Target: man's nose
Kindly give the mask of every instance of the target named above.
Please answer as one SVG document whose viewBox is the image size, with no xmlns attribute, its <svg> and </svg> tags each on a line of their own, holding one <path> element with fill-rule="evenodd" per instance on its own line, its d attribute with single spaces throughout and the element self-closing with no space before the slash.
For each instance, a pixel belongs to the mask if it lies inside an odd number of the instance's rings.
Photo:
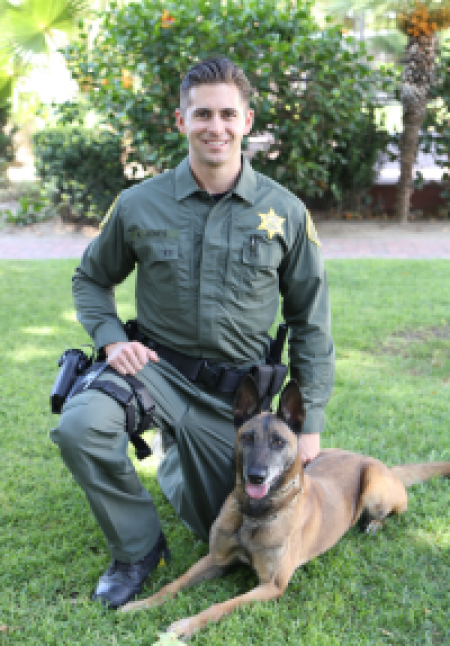
<svg viewBox="0 0 450 646">
<path fill-rule="evenodd" d="M 219 134 L 219 133 L 223 132 L 223 121 L 220 115 L 221 114 L 217 114 L 212 116 L 212 118 L 209 125 L 210 127 L 210 131 L 215 134 Z"/>
</svg>

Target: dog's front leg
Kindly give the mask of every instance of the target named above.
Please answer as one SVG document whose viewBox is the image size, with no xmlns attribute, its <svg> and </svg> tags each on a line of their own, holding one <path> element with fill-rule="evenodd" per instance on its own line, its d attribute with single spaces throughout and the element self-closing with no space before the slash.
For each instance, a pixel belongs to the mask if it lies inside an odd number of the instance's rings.
<svg viewBox="0 0 450 646">
<path fill-rule="evenodd" d="M 204 627 L 209 622 L 219 621 L 223 616 L 229 614 L 236 608 L 242 605 L 256 601 L 263 601 L 277 598 L 282 595 L 284 590 L 272 582 L 260 585 L 247 593 L 233 598 L 225 602 L 216 604 L 210 607 L 197 615 L 174 622 L 167 630 L 168 633 L 173 632 L 179 637 L 188 638 L 196 632 Z"/>
<path fill-rule="evenodd" d="M 214 578 L 220 575 L 226 568 L 215 564 L 210 553 L 195 564 L 183 575 L 171 583 L 162 588 L 159 592 L 152 596 L 142 600 L 126 604 L 121 608 L 121 612 L 127 612 L 153 606 L 162 604 L 168 597 L 173 598 L 182 589 L 196 584 L 204 580 Z"/>
</svg>

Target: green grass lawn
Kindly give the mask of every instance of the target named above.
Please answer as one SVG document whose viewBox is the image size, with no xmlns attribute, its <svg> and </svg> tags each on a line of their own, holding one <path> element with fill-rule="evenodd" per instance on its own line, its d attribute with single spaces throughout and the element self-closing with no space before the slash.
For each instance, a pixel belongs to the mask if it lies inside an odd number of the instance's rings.
<svg viewBox="0 0 450 646">
<path fill-rule="evenodd" d="M 0 539 L 0 634 L 8 644 L 153 644 L 161 631 L 177 618 L 202 610 L 213 603 L 247 591 L 257 582 L 254 573 L 240 565 L 228 576 L 186 591 L 163 607 L 129 616 L 107 611 L 89 600 L 95 583 L 110 561 L 107 547 L 82 494 L 61 461 L 58 450 L 49 439 L 49 430 L 58 420 L 49 413 L 49 394 L 57 372 L 57 361 L 62 350 L 90 341 L 75 318 L 70 289 L 74 261 L 0 262 L 0 332 L 1 354 L 0 395 L 1 442 Z M 322 445 L 354 450 L 377 457 L 389 464 L 413 461 L 450 460 L 450 262 L 336 261 L 327 263 L 337 360 L 334 392 L 327 408 L 327 428 Z M 372 644 L 450 644 L 450 480 L 438 479 L 410 489 L 408 514 L 391 519 L 374 538 L 352 529 L 333 549 L 296 572 L 281 600 L 245 607 L 194 637 L 192 644 L 252 645 L 305 644 L 313 645 Z M 146 586 L 146 596 L 181 574 L 206 551 L 206 546 L 187 531 L 163 498 L 155 478 L 155 464 L 152 458 L 135 466 L 155 499 L 173 554 L 171 565 L 159 569 Z M 116 290 L 120 315 L 124 319 L 134 314 L 133 279 Z"/>
</svg>

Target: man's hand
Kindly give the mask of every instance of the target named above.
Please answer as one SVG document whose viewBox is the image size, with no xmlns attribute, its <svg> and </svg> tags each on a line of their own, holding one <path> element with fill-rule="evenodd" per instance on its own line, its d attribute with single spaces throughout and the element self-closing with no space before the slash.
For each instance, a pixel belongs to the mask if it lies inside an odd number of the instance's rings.
<svg viewBox="0 0 450 646">
<path fill-rule="evenodd" d="M 159 358 L 156 352 L 148 348 L 139 342 L 134 341 L 132 342 L 123 342 L 113 343 L 105 346 L 105 351 L 107 358 L 107 362 L 118 372 L 123 375 L 134 375 L 146 365 L 149 361 L 158 362 Z"/>
<path fill-rule="evenodd" d="M 304 466 L 305 466 L 311 462 L 316 458 L 320 451 L 320 433 L 314 434 L 302 434 L 298 439 L 298 446 L 302 462 Z"/>
</svg>

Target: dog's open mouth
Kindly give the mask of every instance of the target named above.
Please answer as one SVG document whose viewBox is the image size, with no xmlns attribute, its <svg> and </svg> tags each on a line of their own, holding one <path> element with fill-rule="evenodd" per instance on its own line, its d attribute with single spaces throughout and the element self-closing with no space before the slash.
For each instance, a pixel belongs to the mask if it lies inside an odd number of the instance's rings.
<svg viewBox="0 0 450 646">
<path fill-rule="evenodd" d="M 280 469 L 273 469 L 266 480 L 261 484 L 256 484 L 252 483 L 245 477 L 245 491 L 247 495 L 251 498 L 258 499 L 265 497 L 268 493 L 272 485 L 273 485 L 280 475 Z"/>
<path fill-rule="evenodd" d="M 260 499 L 264 497 L 268 492 L 270 487 L 269 483 L 265 483 L 261 485 L 256 485 L 245 482 L 245 490 L 247 495 L 252 498 Z"/>
</svg>

